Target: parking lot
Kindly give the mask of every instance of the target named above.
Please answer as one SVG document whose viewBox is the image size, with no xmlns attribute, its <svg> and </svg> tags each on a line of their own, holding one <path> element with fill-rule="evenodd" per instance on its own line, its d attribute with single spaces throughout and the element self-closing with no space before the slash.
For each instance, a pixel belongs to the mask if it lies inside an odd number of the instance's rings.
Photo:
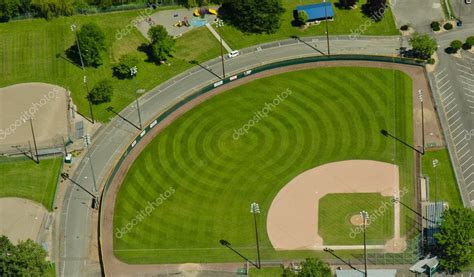
<svg viewBox="0 0 474 277">
<path fill-rule="evenodd" d="M 461 58 L 450 56 L 445 57 L 446 63 L 440 67 L 434 74 L 435 86 L 441 105 L 437 108 L 441 110 L 440 116 L 447 126 L 447 140 L 454 151 L 451 151 L 458 177 L 462 196 L 464 201 L 474 207 L 474 101 L 474 55 L 464 52 Z"/>
</svg>

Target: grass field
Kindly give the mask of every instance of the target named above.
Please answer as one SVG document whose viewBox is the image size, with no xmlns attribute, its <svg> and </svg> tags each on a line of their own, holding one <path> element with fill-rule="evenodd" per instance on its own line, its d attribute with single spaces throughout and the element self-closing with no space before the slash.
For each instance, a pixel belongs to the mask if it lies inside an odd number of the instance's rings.
<svg viewBox="0 0 474 277">
<path fill-rule="evenodd" d="M 428 176 L 430 181 L 429 194 L 429 198 L 432 202 L 436 199 L 439 201 L 447 201 L 450 207 L 463 207 L 462 202 L 458 188 L 456 179 L 451 164 L 449 154 L 447 149 L 441 149 L 443 150 L 427 151 L 423 158 L 423 175 Z M 436 174 L 432 162 L 436 158 L 439 162 Z M 437 192 L 437 197 L 435 197 L 435 191 Z M 435 189 L 435 182 L 437 188 Z"/>
<path fill-rule="evenodd" d="M 113 230 L 123 228 L 144 208 L 171 187 L 175 192 L 148 216 L 134 226 L 131 231 L 119 238 L 114 234 L 114 252 L 117 257 L 129 263 L 208 262 L 239 261 L 236 255 L 219 244 L 219 239 L 225 239 L 245 255 L 255 256 L 255 242 L 252 217 L 248 207 L 253 201 L 259 202 L 262 212 L 258 218 L 263 259 L 298 258 L 319 255 L 313 251 L 274 251 L 266 234 L 266 214 L 274 197 L 285 184 L 304 171 L 329 162 L 353 159 L 364 159 L 394 162 L 399 165 L 401 186 L 411 190 L 405 197 L 406 204 L 413 202 L 413 156 L 410 149 L 381 135 L 380 128 L 389 130 L 405 141 L 412 141 L 412 126 L 411 79 L 400 71 L 366 68 L 327 68 L 293 72 L 257 80 L 215 97 L 188 112 L 168 127 L 145 149 L 132 166 L 117 196 Z M 247 134 L 235 139 L 234 130 L 242 127 L 269 103 L 289 88 L 293 92 L 264 118 L 252 127 Z"/>
<path fill-rule="evenodd" d="M 38 19 L 18 21 L 0 24 L 0 78 L 0 87 L 26 82 L 44 82 L 58 85 L 71 89 L 74 102 L 82 113 L 89 115 L 88 104 L 86 98 L 86 92 L 83 82 L 83 74 L 81 68 L 56 55 L 63 54 L 74 42 L 74 36 L 70 29 L 70 25 L 75 23 L 79 26 L 89 22 L 96 22 L 106 32 L 107 52 L 104 56 L 104 64 L 97 68 L 86 68 L 90 87 L 103 78 L 112 78 L 115 90 L 111 103 L 94 106 L 95 118 L 101 121 L 107 121 L 111 114 L 104 109 L 111 104 L 118 111 L 134 100 L 134 84 L 132 80 L 118 80 L 112 76 L 112 66 L 123 54 L 134 53 L 142 60 L 138 65 L 139 72 L 137 78 L 139 87 L 148 90 L 193 66 L 188 62 L 192 60 L 204 61 L 219 55 L 220 49 L 217 41 L 205 27 L 194 30 L 177 39 L 175 57 L 170 59 L 171 66 L 162 65 L 158 66 L 152 63 L 146 62 L 147 56 L 136 49 L 147 40 L 134 27 L 130 33 L 120 40 L 116 40 L 116 32 L 123 29 L 135 19 L 140 11 L 124 12 L 85 16 L 62 17 L 49 20 Z"/>
<path fill-rule="evenodd" d="M 325 245 L 359 245 L 363 244 L 363 235 L 360 228 L 351 224 L 350 219 L 353 215 L 359 214 L 362 211 L 367 211 L 371 220 L 370 225 L 367 226 L 367 244 L 374 244 L 383 245 L 385 241 L 393 238 L 394 217 L 393 204 L 390 197 L 384 197 L 377 193 L 340 193 L 336 194 L 329 194 L 320 199 L 319 204 L 319 222 L 318 231 Z"/>
<path fill-rule="evenodd" d="M 245 34 L 236 29 L 231 26 L 224 26 L 221 33 L 224 39 L 232 48 L 237 49 L 265 42 L 277 40 L 286 39 L 293 35 L 300 36 L 308 36 L 325 35 L 325 24 L 323 21 L 321 24 L 312 26 L 304 30 L 297 27 L 292 27 L 291 22 L 293 19 L 293 10 L 299 5 L 309 4 L 322 2 L 322 0 L 283 0 L 283 4 L 286 10 L 282 17 L 280 30 L 273 34 L 261 34 L 257 35 L 251 34 Z M 331 1 L 333 4 L 333 8 L 335 15 L 334 21 L 329 22 L 328 26 L 330 35 L 348 35 L 352 33 L 358 33 L 358 30 L 366 29 L 360 35 L 398 35 L 399 33 L 395 25 L 391 10 L 387 9 L 384 17 L 381 21 L 377 22 L 372 21 L 362 13 L 360 8 L 367 0 L 361 0 L 357 2 L 358 8 L 353 10 L 349 9 L 341 9 L 334 7 L 334 3 L 339 1 Z M 359 28 L 364 25 L 368 27 Z"/>
<path fill-rule="evenodd" d="M 248 276 L 251 277 L 274 277 L 281 276 L 283 272 L 283 269 L 280 267 L 266 267 L 268 268 L 262 267 L 261 269 L 251 268 L 249 269 Z"/>
<path fill-rule="evenodd" d="M 29 199 L 37 202 L 41 204 L 47 209 L 51 211 L 57 184 L 57 180 L 62 162 L 62 157 L 54 158 L 40 160 L 39 165 L 31 160 L 26 158 L 0 158 L 0 197 L 17 197 Z"/>
</svg>

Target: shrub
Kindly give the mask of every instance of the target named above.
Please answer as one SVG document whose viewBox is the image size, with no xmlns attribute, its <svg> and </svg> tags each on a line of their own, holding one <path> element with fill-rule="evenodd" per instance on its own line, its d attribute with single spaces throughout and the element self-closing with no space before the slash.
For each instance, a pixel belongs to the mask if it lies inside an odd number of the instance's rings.
<svg viewBox="0 0 474 277">
<path fill-rule="evenodd" d="M 461 50 L 462 44 L 463 43 L 459 40 L 455 40 L 451 42 L 450 45 L 451 48 L 453 53 L 457 53 L 460 48 Z"/>
<path fill-rule="evenodd" d="M 474 36 L 471 36 L 466 39 L 466 44 L 469 44 L 471 47 L 474 46 Z"/>
<path fill-rule="evenodd" d="M 447 23 L 443 25 L 443 28 L 446 30 L 450 30 L 454 27 L 453 26 L 451 23 Z"/>
<path fill-rule="evenodd" d="M 113 87 L 111 81 L 107 79 L 105 79 L 100 81 L 93 87 L 88 96 L 88 99 L 95 105 L 103 103 L 110 102 L 113 94 Z"/>
<path fill-rule="evenodd" d="M 132 55 L 125 55 L 120 58 L 120 59 L 118 64 L 113 67 L 113 71 L 115 76 L 120 79 L 130 79 L 132 78 L 130 70 L 133 66 L 135 66 L 139 63 L 139 59 L 136 56 Z"/>
<path fill-rule="evenodd" d="M 428 58 L 427 61 L 428 64 L 434 64 L 435 63 L 435 59 L 433 58 Z"/>
<path fill-rule="evenodd" d="M 472 44 L 471 46 L 470 44 L 466 42 L 466 43 L 463 44 L 462 47 L 463 50 L 470 50 L 472 48 Z"/>
<path fill-rule="evenodd" d="M 430 25 L 433 31 L 439 31 L 440 29 L 440 23 L 436 21 L 433 21 Z"/>
<path fill-rule="evenodd" d="M 308 19 L 308 15 L 306 11 L 295 11 L 294 15 L 296 23 L 301 26 L 302 25 L 306 24 L 306 23 Z"/>
<path fill-rule="evenodd" d="M 405 31 L 407 31 L 409 27 L 408 25 L 404 25 L 400 27 L 400 30 Z"/>
</svg>

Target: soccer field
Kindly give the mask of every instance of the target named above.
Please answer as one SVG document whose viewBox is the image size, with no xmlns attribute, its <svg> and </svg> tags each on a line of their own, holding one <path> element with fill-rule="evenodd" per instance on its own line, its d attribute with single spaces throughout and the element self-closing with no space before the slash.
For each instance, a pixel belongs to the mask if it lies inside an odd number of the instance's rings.
<svg viewBox="0 0 474 277">
<path fill-rule="evenodd" d="M 269 207 L 278 191 L 295 177 L 309 169 L 336 161 L 364 159 L 394 163 L 400 166 L 400 189 L 407 188 L 409 192 L 403 196 L 407 203 L 413 203 L 413 155 L 410 149 L 379 133 L 382 128 L 404 141 L 413 142 L 412 98 L 412 82 L 409 76 L 395 69 L 335 67 L 296 71 L 257 80 L 216 96 L 189 111 L 166 128 L 147 146 L 131 167 L 117 196 L 114 214 L 114 230 L 121 230 L 133 220 L 135 224 L 125 233 L 114 232 L 114 255 L 127 263 L 164 263 L 241 261 L 237 255 L 219 244 L 219 240 L 224 239 L 230 242 L 232 247 L 251 259 L 255 258 L 255 230 L 250 205 L 253 201 L 259 203 L 261 212 L 257 219 L 263 259 L 300 258 L 318 255 L 313 251 L 274 251 L 266 232 L 266 218 Z M 411 219 L 402 211 L 402 235 Z M 138 218 L 138 214 L 153 203 L 153 208 L 149 215 Z"/>
</svg>

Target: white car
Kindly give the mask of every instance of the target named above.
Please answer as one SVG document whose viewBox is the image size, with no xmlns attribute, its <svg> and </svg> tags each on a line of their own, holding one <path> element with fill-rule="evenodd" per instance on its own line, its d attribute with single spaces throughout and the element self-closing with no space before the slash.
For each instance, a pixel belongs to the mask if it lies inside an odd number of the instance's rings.
<svg viewBox="0 0 474 277">
<path fill-rule="evenodd" d="M 471 4 L 472 2 L 472 0 L 465 0 L 466 5 L 467 4 Z"/>
<path fill-rule="evenodd" d="M 228 53 L 228 57 L 231 58 L 235 57 L 240 55 L 240 52 L 237 50 L 233 50 L 235 51 L 230 51 L 232 52 Z"/>
</svg>

